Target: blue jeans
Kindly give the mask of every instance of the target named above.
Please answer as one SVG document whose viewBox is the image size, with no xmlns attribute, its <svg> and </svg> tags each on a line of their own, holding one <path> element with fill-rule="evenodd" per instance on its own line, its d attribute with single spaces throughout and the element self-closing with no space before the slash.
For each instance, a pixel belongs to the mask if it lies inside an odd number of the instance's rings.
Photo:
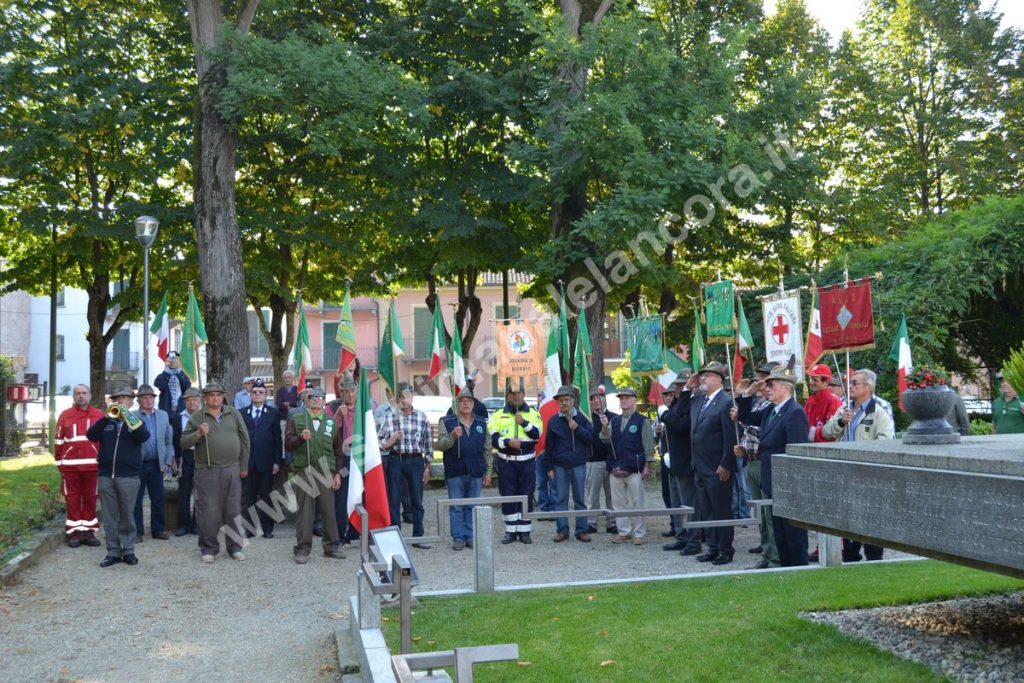
<svg viewBox="0 0 1024 683">
<path fill-rule="evenodd" d="M 567 511 L 570 489 L 570 485 L 572 490 L 573 505 L 575 510 L 587 510 L 584 502 L 585 496 L 586 465 L 583 464 L 569 468 L 558 466 L 554 467 L 555 498 L 554 511 Z M 587 532 L 588 522 L 586 516 L 577 516 L 575 520 L 575 536 L 579 535 Z M 561 517 L 556 519 L 556 532 L 569 535 L 569 517 Z"/>
<path fill-rule="evenodd" d="M 413 520 L 413 537 L 424 536 L 424 528 L 423 524 L 424 510 L 422 502 L 423 488 L 423 483 L 422 479 L 425 465 L 424 460 L 421 456 L 407 456 L 389 455 L 384 457 L 384 466 L 392 525 L 401 527 L 401 517 L 399 511 L 401 499 L 402 482 L 406 483 L 410 494 Z"/>
<path fill-rule="evenodd" d="M 144 534 L 143 517 L 143 497 L 148 489 L 151 504 L 151 532 L 155 535 L 164 531 L 165 523 L 165 493 L 163 483 L 163 473 L 158 460 L 145 460 L 142 465 L 140 472 L 140 484 L 134 508 L 134 519 L 137 532 L 140 536 Z"/>
<path fill-rule="evenodd" d="M 555 510 L 556 495 L 553 482 L 548 479 L 543 463 L 543 456 L 535 458 L 535 470 L 537 509 L 541 511 L 547 512 Z"/>
<path fill-rule="evenodd" d="M 736 458 L 737 466 L 733 476 L 732 514 L 735 519 L 750 519 L 751 515 L 749 506 L 749 502 L 751 494 L 749 485 L 746 476 L 746 470 L 747 464 L 745 458 Z"/>
<path fill-rule="evenodd" d="M 451 506 L 449 512 L 452 539 L 461 539 L 471 543 L 473 539 L 473 506 L 469 505 Z M 463 475 L 445 478 L 449 499 L 475 498 L 481 495 L 483 477 L 473 477 L 467 474 Z"/>
</svg>

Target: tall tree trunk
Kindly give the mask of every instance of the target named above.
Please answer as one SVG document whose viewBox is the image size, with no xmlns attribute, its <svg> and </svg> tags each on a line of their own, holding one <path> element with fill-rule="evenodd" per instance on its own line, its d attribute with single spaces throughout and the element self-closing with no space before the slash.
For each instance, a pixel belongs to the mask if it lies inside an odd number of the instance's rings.
<svg viewBox="0 0 1024 683">
<path fill-rule="evenodd" d="M 242 253 L 235 204 L 235 160 L 237 138 L 215 109 L 217 87 L 227 79 L 224 64 L 210 60 L 210 51 L 216 46 L 218 32 L 224 19 L 219 0 L 188 0 L 187 5 L 192 36 L 196 54 L 197 88 L 195 108 L 194 186 L 195 226 L 197 241 L 205 323 L 208 336 L 208 377 L 222 380 L 230 394 L 240 388 L 242 376 L 249 374 L 250 362 Z M 250 0 L 235 23 L 235 29 L 247 33 L 260 0 Z"/>
</svg>

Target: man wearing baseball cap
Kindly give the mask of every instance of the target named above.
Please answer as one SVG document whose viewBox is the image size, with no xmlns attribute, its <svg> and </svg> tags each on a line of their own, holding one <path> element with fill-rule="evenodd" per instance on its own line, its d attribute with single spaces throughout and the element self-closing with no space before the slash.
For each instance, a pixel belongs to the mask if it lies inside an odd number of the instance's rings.
<svg viewBox="0 0 1024 683">
<path fill-rule="evenodd" d="M 809 432 L 808 437 L 811 442 L 823 442 L 832 440 L 825 437 L 822 429 L 829 420 L 842 406 L 842 401 L 828 390 L 828 386 L 832 379 L 831 369 L 826 364 L 816 364 L 807 373 L 808 387 L 811 394 L 804 406 L 809 422 Z"/>
</svg>

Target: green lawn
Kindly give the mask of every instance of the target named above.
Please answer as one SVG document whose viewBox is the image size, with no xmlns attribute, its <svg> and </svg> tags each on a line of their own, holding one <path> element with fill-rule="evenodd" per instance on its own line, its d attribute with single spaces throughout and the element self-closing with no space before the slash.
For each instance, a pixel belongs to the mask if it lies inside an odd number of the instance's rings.
<svg viewBox="0 0 1024 683">
<path fill-rule="evenodd" d="M 478 665 L 475 673 L 480 681 L 652 681 L 944 681 L 928 669 L 843 636 L 833 628 L 799 619 L 797 612 L 912 603 L 965 595 L 1024 589 L 1023 581 L 935 561 L 852 566 L 819 571 L 748 575 L 589 588 L 567 588 L 440 598 L 423 598 L 412 619 L 415 651 L 441 650 L 470 645 L 519 642 L 520 662 Z M 386 611 L 385 635 L 393 653 L 400 649 L 397 612 Z"/>
<path fill-rule="evenodd" d="M 13 554 L 13 549 L 33 531 L 49 521 L 63 506 L 63 499 L 60 494 L 60 475 L 51 455 L 45 453 L 30 456 L 0 459 L 0 561 Z"/>
</svg>

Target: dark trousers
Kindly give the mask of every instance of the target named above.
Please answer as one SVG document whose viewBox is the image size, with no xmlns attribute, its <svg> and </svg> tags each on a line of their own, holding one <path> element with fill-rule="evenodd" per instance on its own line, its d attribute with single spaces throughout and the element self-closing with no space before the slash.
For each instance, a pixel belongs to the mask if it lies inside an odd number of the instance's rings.
<svg viewBox="0 0 1024 683">
<path fill-rule="evenodd" d="M 423 524 L 424 510 L 422 502 L 423 488 L 422 478 L 425 465 L 423 457 L 418 455 L 414 456 L 387 455 L 383 458 L 391 519 L 393 523 L 398 524 L 401 519 L 399 511 L 401 499 L 401 489 L 403 482 L 408 486 L 410 495 L 410 502 L 413 519 L 413 537 L 424 536 L 424 528 Z"/>
<path fill-rule="evenodd" d="M 243 487 L 246 492 L 244 496 L 243 510 L 249 510 L 249 506 L 255 506 L 263 533 L 272 533 L 274 529 L 274 519 L 263 510 L 261 506 L 256 506 L 256 502 L 260 500 L 270 507 L 270 494 L 273 487 L 274 477 L 272 471 L 262 472 L 255 467 L 249 470 L 247 478 L 243 482 Z"/>
<path fill-rule="evenodd" d="M 701 518 L 697 507 L 697 487 L 694 473 L 683 476 L 674 475 L 677 488 L 680 494 L 680 505 L 692 507 L 695 511 L 691 519 L 695 521 Z M 701 530 L 697 528 L 689 528 L 682 526 L 676 529 L 676 539 L 685 542 L 689 549 L 701 548 Z"/>
<path fill-rule="evenodd" d="M 861 557 L 860 553 L 862 546 L 864 551 L 864 559 L 871 561 L 882 559 L 884 550 L 882 546 L 864 543 L 850 539 L 842 538 L 842 560 L 848 562 L 860 561 Z"/>
<path fill-rule="evenodd" d="M 672 475 L 670 469 L 664 465 L 664 460 L 660 469 L 661 489 L 664 504 L 666 508 L 673 507 L 670 486 L 670 478 Z M 670 515 L 670 529 L 674 534 L 676 531 L 674 516 Z"/>
<path fill-rule="evenodd" d="M 163 483 L 163 473 L 158 460 L 145 460 L 140 471 L 140 484 L 134 510 L 134 522 L 139 535 L 144 535 L 143 514 L 143 494 L 148 491 L 151 504 L 151 532 L 155 535 L 164 531 L 165 523 L 165 493 Z"/>
<path fill-rule="evenodd" d="M 339 536 L 343 541 L 351 540 L 347 538 L 349 524 L 348 519 L 347 503 L 349 478 L 346 476 L 341 478 L 341 484 L 339 489 L 334 492 L 334 503 L 336 523 Z"/>
<path fill-rule="evenodd" d="M 182 453 L 178 483 L 178 527 L 195 533 L 196 526 L 191 514 L 191 499 L 194 481 L 195 469 L 195 462 L 194 453 Z"/>
<path fill-rule="evenodd" d="M 695 475 L 698 509 L 701 521 L 720 520 L 729 520 L 733 519 L 731 507 L 733 481 L 722 482 L 716 474 L 710 475 Z M 708 528 L 707 535 L 709 551 L 731 557 L 734 553 L 733 543 L 734 531 L 733 526 Z"/>
<path fill-rule="evenodd" d="M 527 496 L 528 512 L 533 512 L 534 508 L 533 494 L 536 484 L 536 474 L 535 463 L 533 459 L 522 461 L 508 461 L 498 457 L 497 462 L 499 478 L 498 482 L 500 495 L 504 496 L 519 495 Z M 518 503 L 503 503 L 501 507 L 506 533 L 530 533 L 532 529 L 532 521 L 522 519 L 522 505 Z"/>
<path fill-rule="evenodd" d="M 808 566 L 808 539 L 807 530 L 793 525 L 788 519 L 777 516 L 772 517 L 774 535 L 781 566 Z"/>
</svg>

